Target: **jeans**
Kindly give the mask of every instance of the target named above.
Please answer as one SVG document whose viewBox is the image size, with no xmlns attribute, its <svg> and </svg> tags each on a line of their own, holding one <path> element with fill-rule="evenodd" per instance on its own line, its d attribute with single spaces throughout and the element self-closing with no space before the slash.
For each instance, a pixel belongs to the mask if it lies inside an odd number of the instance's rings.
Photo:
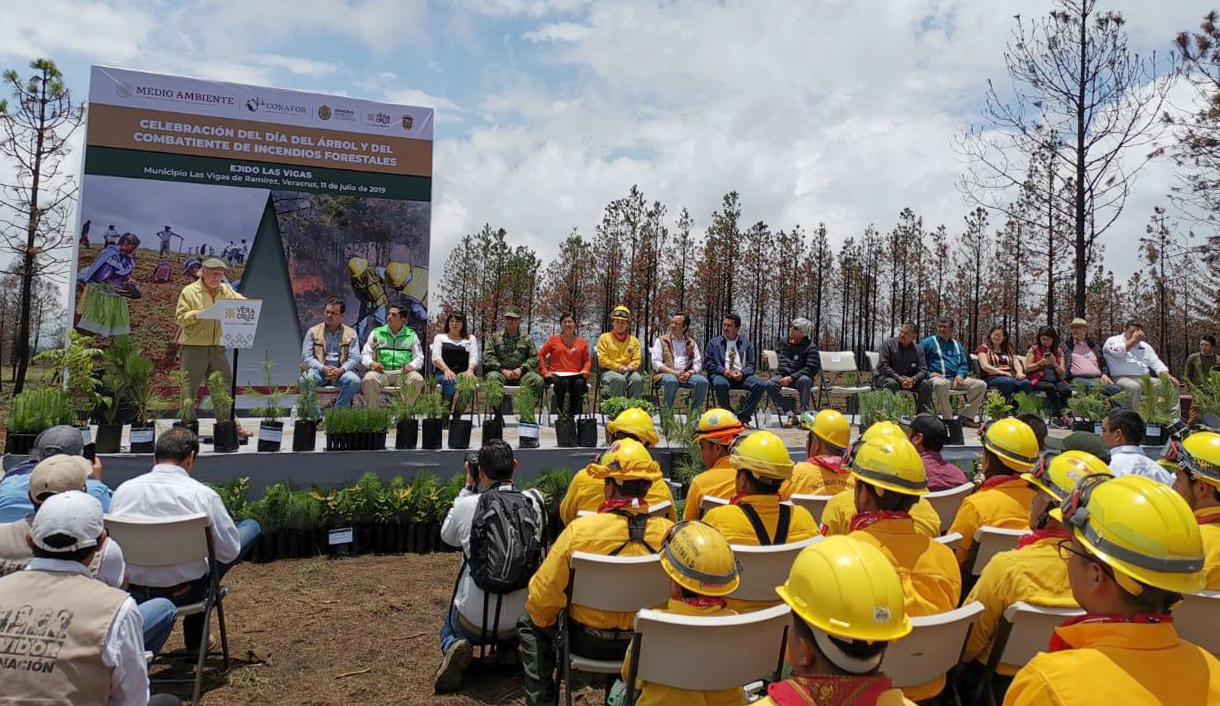
<svg viewBox="0 0 1220 706">
<path fill-rule="evenodd" d="M 776 409 L 784 413 L 792 413 L 791 405 L 782 393 L 783 386 L 780 381 L 783 376 L 775 374 L 766 382 L 766 391 Z M 790 386 L 798 391 L 800 411 L 805 411 L 811 409 L 811 396 L 812 378 L 805 375 L 795 376 Z"/>
<path fill-rule="evenodd" d="M 640 399 L 642 395 L 642 377 L 638 371 L 634 371 L 625 375 L 615 371 L 606 371 L 602 373 L 602 384 L 609 388 L 608 397 L 626 397 L 634 399 Z"/>
<path fill-rule="evenodd" d="M 745 404 L 736 414 L 743 424 L 749 423 L 765 391 L 765 384 L 758 378 L 752 375 L 745 377 L 742 381 L 733 382 L 721 375 L 716 374 L 711 377 L 711 382 L 718 405 L 722 408 L 732 411 L 729 393 L 729 389 L 745 389 L 748 394 Z"/>
<path fill-rule="evenodd" d="M 997 390 L 1006 398 L 1010 400 L 1016 392 L 1025 392 L 1032 393 L 1034 390 L 1033 384 L 1027 379 L 1023 379 L 1019 380 L 1010 376 L 998 375 L 989 377 L 986 381 L 989 388 Z"/>
<path fill-rule="evenodd" d="M 178 613 L 176 606 L 167 598 L 152 598 L 139 604 L 138 608 L 143 620 L 143 634 L 144 650 L 151 652 L 154 656 L 159 654 L 172 632 Z"/>
<path fill-rule="evenodd" d="M 472 645 L 481 645 L 481 636 L 466 629 L 457 618 L 457 608 L 451 603 L 445 619 L 442 623 L 439 634 L 440 646 L 442 654 L 448 651 L 449 647 L 459 638 L 465 639 Z M 490 626 L 487 631 L 490 633 Z"/>
<path fill-rule="evenodd" d="M 355 372 L 345 371 L 336 381 L 332 382 L 325 379 L 320 371 L 313 369 L 308 369 L 302 376 L 301 381 L 311 380 L 319 387 L 337 386 L 340 390 L 340 394 L 332 406 L 336 408 L 350 406 L 354 396 L 361 388 L 361 378 Z"/>
<path fill-rule="evenodd" d="M 672 408 L 679 387 L 692 388 L 690 408 L 705 408 L 707 401 L 707 395 L 709 383 L 705 376 L 698 374 L 692 374 L 685 383 L 679 382 L 678 377 L 672 374 L 666 373 L 661 376 L 660 383 L 663 390 L 664 406 Z"/>
<path fill-rule="evenodd" d="M 1071 397 L 1072 393 L 1071 387 L 1066 382 L 1041 380 L 1033 387 L 1038 391 L 1044 392 L 1050 405 L 1053 416 L 1057 417 L 1062 415 L 1062 411 L 1067 399 Z"/>
<path fill-rule="evenodd" d="M 199 578 L 173 587 L 154 587 L 130 586 L 129 591 L 140 605 L 152 599 L 162 598 L 169 599 L 176 605 L 190 604 L 204 600 L 210 586 L 210 572 Z M 256 520 L 248 519 L 236 523 L 240 539 L 240 549 L 237 558 L 231 563 L 219 563 L 216 568 L 221 581 L 232 566 L 246 557 L 261 534 L 261 528 Z M 190 647 L 199 645 L 202 639 L 204 623 L 204 613 L 184 617 L 183 622 L 185 644 Z"/>
</svg>

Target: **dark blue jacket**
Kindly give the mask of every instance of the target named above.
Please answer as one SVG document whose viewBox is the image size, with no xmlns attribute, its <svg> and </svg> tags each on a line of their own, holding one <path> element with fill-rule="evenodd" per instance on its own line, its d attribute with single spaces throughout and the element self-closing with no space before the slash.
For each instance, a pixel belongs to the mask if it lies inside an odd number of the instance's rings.
<svg viewBox="0 0 1220 706">
<path fill-rule="evenodd" d="M 725 370 L 727 343 L 724 335 L 713 337 L 704 347 L 704 370 L 709 375 L 719 375 L 724 376 Z M 753 345 L 744 335 L 739 334 L 736 340 L 738 353 L 743 359 L 741 372 L 747 377 L 754 374 L 756 361 Z"/>
</svg>

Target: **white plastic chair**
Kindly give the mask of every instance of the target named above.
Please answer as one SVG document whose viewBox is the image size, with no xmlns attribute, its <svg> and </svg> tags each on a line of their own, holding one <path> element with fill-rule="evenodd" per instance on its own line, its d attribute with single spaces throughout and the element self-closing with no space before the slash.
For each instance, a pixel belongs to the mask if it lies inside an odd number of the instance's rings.
<svg viewBox="0 0 1220 706">
<path fill-rule="evenodd" d="M 712 509 L 729 504 L 728 499 L 704 495 L 700 501 L 700 518 L 702 516 Z"/>
<path fill-rule="evenodd" d="M 672 504 L 670 501 L 662 501 L 658 503 L 649 505 L 647 514 L 651 517 L 664 516 L 667 514 Z M 582 517 L 597 514 L 595 511 L 585 510 L 577 510 L 577 517 Z"/>
<path fill-rule="evenodd" d="M 229 587 L 220 585 L 209 518 L 206 514 L 199 513 L 175 518 L 151 518 L 105 515 L 104 522 L 108 533 L 122 548 L 128 565 L 147 567 L 171 566 L 206 560 L 212 569 L 209 573 L 211 579 L 205 598 L 198 602 L 177 606 L 178 614 L 182 616 L 204 614 L 204 626 L 193 680 L 166 680 L 178 682 L 194 683 L 193 705 L 200 702 L 203 669 L 206 657 L 210 654 L 208 646 L 212 610 L 216 609 L 225 671 L 231 666 L 223 602 Z"/>
<path fill-rule="evenodd" d="M 575 551 L 570 562 L 570 579 L 567 591 L 567 603 L 560 621 L 563 650 L 561 667 L 566 696 L 566 703 L 570 706 L 572 697 L 571 670 L 603 674 L 617 674 L 621 672 L 622 660 L 594 660 L 572 653 L 570 649 L 571 607 L 575 605 L 597 610 L 616 613 L 635 613 L 640 610 L 664 605 L 669 597 L 670 580 L 661 567 L 658 555 L 632 556 L 607 556 Z"/>
<path fill-rule="evenodd" d="M 937 512 L 941 521 L 941 533 L 946 532 L 951 525 L 964 499 L 974 491 L 975 487 L 973 483 L 968 482 L 956 487 L 928 493 L 924 496 Z"/>
<path fill-rule="evenodd" d="M 740 584 L 730 597 L 735 599 L 749 601 L 779 601 L 774 589 L 786 581 L 796 556 L 807 547 L 823 540 L 822 536 L 818 535 L 796 542 L 768 546 L 736 545 L 732 546 L 735 557 L 741 563 Z"/>
<path fill-rule="evenodd" d="M 1023 666 L 1039 652 L 1046 650 L 1055 628 L 1069 618 L 1084 614 L 1078 608 L 1061 608 L 1040 606 L 1018 601 L 1005 610 L 996 632 L 989 658 L 979 685 L 979 690 L 975 695 L 974 703 L 996 703 L 991 685 L 999 663 L 1019 668 Z"/>
<path fill-rule="evenodd" d="M 779 680 L 782 667 L 791 610 L 785 603 L 758 611 L 732 616 L 686 616 L 653 610 L 641 610 L 637 615 L 628 671 L 626 704 L 635 704 L 635 683 L 637 679 L 669 687 L 697 691 L 709 691 L 735 688 L 759 679 Z"/>
<path fill-rule="evenodd" d="M 964 537 L 960 533 L 954 532 L 935 538 L 935 541 L 944 545 L 955 551 Z"/>
<path fill-rule="evenodd" d="M 1181 637 L 1215 654 L 1220 654 L 1220 591 L 1203 591 L 1197 594 L 1188 594 L 1184 596 L 1184 601 L 1173 610 L 1174 625 Z"/>
<path fill-rule="evenodd" d="M 820 524 L 822 515 L 827 504 L 835 495 L 818 495 L 792 494 L 788 501 L 797 506 L 803 507 L 808 510 L 815 520 Z"/>
<path fill-rule="evenodd" d="M 975 533 L 970 555 L 966 563 L 969 568 L 965 575 L 972 576 L 978 576 L 989 561 L 997 553 L 1015 548 L 1021 536 L 1028 534 L 1030 530 L 1018 529 L 1010 529 L 985 526 L 978 529 Z"/>
<path fill-rule="evenodd" d="M 976 617 L 984 608 L 980 602 L 975 601 L 954 610 L 927 616 L 911 617 L 913 632 L 889 645 L 883 658 L 881 672 L 890 678 L 896 688 L 911 687 L 927 683 L 939 676 L 945 675 L 960 662 L 970 629 Z"/>
<path fill-rule="evenodd" d="M 819 351 L 819 359 L 821 368 L 818 406 L 822 407 L 829 394 L 838 394 L 846 396 L 850 399 L 870 390 L 870 387 L 857 384 L 850 386 L 830 385 L 827 381 L 827 373 L 837 373 L 860 372 L 853 351 Z M 853 424 L 855 419 L 853 413 Z"/>
</svg>

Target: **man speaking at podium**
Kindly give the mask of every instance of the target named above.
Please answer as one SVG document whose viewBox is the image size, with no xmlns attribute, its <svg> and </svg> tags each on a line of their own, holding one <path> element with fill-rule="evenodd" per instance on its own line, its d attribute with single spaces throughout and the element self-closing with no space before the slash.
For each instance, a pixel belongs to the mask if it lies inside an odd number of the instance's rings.
<svg viewBox="0 0 1220 706">
<path fill-rule="evenodd" d="M 218 300 L 231 299 L 245 300 L 243 296 L 222 280 L 226 267 L 225 261 L 217 258 L 209 258 L 203 261 L 199 280 L 182 287 L 176 307 L 176 319 L 181 329 L 178 340 L 180 348 L 180 366 L 185 370 L 192 395 L 212 371 L 220 371 L 227 385 L 231 385 L 233 371 L 221 342 L 221 326 L 219 320 L 198 319 L 198 314 L 212 307 Z"/>
</svg>

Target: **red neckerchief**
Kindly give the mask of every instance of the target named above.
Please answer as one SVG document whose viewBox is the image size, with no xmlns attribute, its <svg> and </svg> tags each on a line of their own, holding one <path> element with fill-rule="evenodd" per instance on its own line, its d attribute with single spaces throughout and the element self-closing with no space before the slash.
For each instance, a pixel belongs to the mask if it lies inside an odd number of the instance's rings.
<svg viewBox="0 0 1220 706">
<path fill-rule="evenodd" d="M 736 494 L 730 498 L 729 503 L 731 505 L 740 505 L 743 499 L 749 495 L 745 494 Z"/>
<path fill-rule="evenodd" d="M 1200 526 L 1209 524 L 1220 521 L 1220 512 L 1218 512 L 1213 514 L 1198 516 L 1197 521 Z"/>
<path fill-rule="evenodd" d="M 642 513 L 646 514 L 648 506 L 646 500 L 639 498 L 633 498 L 616 497 L 605 500 L 599 507 L 598 513 L 606 513 L 624 509 L 637 509 Z"/>
<path fill-rule="evenodd" d="M 811 462 L 838 475 L 847 475 L 848 471 L 843 465 L 843 459 L 841 455 L 822 455 L 811 458 Z"/>
<path fill-rule="evenodd" d="M 726 609 L 728 604 L 726 599 L 717 597 L 705 596 L 695 596 L 695 597 L 676 599 L 681 602 L 699 608 L 713 608 Z"/>
<path fill-rule="evenodd" d="M 1019 537 L 1017 545 L 1017 550 L 1035 543 L 1043 539 L 1049 538 L 1070 539 L 1071 537 L 1070 533 L 1065 530 L 1055 529 L 1040 529 Z"/>
<path fill-rule="evenodd" d="M 631 333 L 625 333 L 621 336 L 615 332 L 611 332 L 615 339 L 621 343 L 627 341 Z"/>
<path fill-rule="evenodd" d="M 1061 624 L 1060 628 L 1081 624 L 1118 623 L 1153 624 L 1174 622 L 1172 616 L 1165 614 L 1145 614 L 1141 613 L 1130 616 L 1104 615 L 1087 614 L 1070 618 Z M 1048 652 L 1054 652 L 1074 648 L 1059 636 L 1058 630 L 1053 634 L 1048 646 Z"/>
<path fill-rule="evenodd" d="M 890 519 L 911 519 L 910 513 L 905 511 L 880 511 L 875 511 L 856 514 L 852 519 L 850 523 L 850 531 L 862 530 L 880 521 Z"/>
<path fill-rule="evenodd" d="M 1011 481 L 1021 481 L 1020 476 L 1009 474 L 995 475 L 985 480 L 979 489 L 981 491 L 994 488 Z"/>
<path fill-rule="evenodd" d="M 883 694 L 891 690 L 893 682 L 887 677 L 877 674 L 856 676 L 838 675 L 792 676 L 786 680 L 768 685 L 767 696 L 779 706 L 875 706 Z"/>
</svg>

